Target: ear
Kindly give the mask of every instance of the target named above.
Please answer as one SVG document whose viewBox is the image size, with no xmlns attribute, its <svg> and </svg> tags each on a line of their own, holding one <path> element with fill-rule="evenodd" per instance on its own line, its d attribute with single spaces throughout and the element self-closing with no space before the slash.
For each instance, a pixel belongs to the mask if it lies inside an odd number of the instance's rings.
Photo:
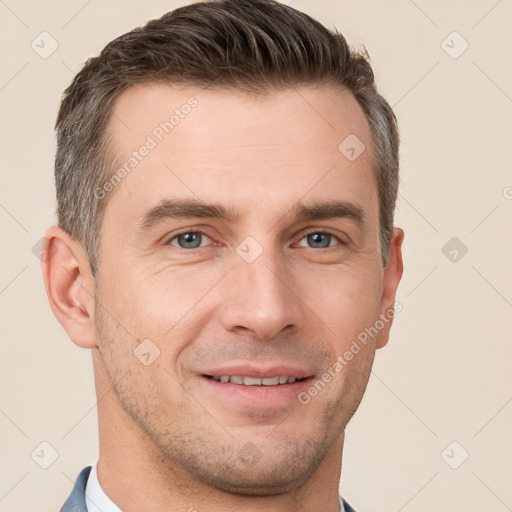
<svg viewBox="0 0 512 512">
<path fill-rule="evenodd" d="M 52 226 L 45 232 L 45 238 L 41 253 L 41 264 L 45 286 L 51 308 L 54 314 L 73 342 L 77 345 L 84 348 L 97 348 L 94 324 L 94 280 L 87 257 L 81 245 L 66 232 L 57 226 Z"/>
<path fill-rule="evenodd" d="M 401 311 L 401 306 L 395 310 L 395 298 L 397 288 L 403 273 L 403 264 L 401 248 L 404 237 L 404 231 L 399 228 L 394 228 L 390 242 L 388 252 L 387 264 L 383 276 L 383 289 L 380 310 L 380 318 L 385 326 L 380 330 L 376 340 L 376 348 L 383 348 L 387 343 L 389 338 L 389 334 L 393 319 L 395 313 Z"/>
</svg>

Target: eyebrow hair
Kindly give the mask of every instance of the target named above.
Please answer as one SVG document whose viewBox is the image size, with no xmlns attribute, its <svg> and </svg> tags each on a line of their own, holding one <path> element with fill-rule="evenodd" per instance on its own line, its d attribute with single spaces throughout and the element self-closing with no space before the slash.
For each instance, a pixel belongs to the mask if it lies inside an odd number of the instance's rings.
<svg viewBox="0 0 512 512">
<path fill-rule="evenodd" d="M 235 222 L 239 219 L 239 214 L 234 211 L 219 204 L 205 204 L 195 199 L 177 200 L 172 200 L 164 199 L 154 207 L 147 211 L 144 215 L 139 225 L 141 230 L 147 230 L 159 223 L 169 218 L 188 218 L 192 217 L 205 218 L 216 218 L 228 221 Z"/>
<path fill-rule="evenodd" d="M 300 219 L 305 219 L 309 220 L 322 219 L 347 218 L 355 221 L 358 225 L 363 226 L 367 223 L 367 219 L 362 207 L 355 203 L 350 201 L 327 200 L 325 201 L 316 202 L 309 206 L 299 202 L 293 209 L 295 216 Z"/>
<path fill-rule="evenodd" d="M 237 222 L 240 218 L 240 213 L 232 209 L 216 203 L 206 204 L 195 199 L 177 200 L 164 199 L 144 214 L 139 224 L 139 230 L 148 230 L 157 224 L 171 218 L 204 218 L 219 219 L 231 222 Z M 358 204 L 348 201 L 329 200 L 316 202 L 310 205 L 306 205 L 300 202 L 291 209 L 295 218 L 305 220 L 318 220 L 323 219 L 346 218 L 354 221 L 359 225 L 364 227 L 367 219 L 363 210 Z"/>
</svg>

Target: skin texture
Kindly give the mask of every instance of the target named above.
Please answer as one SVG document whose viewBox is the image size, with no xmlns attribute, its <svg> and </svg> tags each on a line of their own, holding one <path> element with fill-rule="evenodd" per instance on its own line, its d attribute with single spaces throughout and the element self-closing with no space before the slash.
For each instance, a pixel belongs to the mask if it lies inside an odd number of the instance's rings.
<svg viewBox="0 0 512 512">
<path fill-rule="evenodd" d="M 294 365 L 317 379 L 347 351 L 358 335 L 392 308 L 403 269 L 401 255 L 402 229 L 394 228 L 386 269 L 382 268 L 379 243 L 378 196 L 372 164 L 373 153 L 369 125 L 352 94 L 336 88 L 306 86 L 256 97 L 228 91 L 146 84 L 131 87 L 118 98 L 109 129 L 120 168 L 163 120 L 192 97 L 198 103 L 109 194 L 100 244 L 99 275 L 95 283 L 82 247 L 56 226 L 47 229 L 47 249 L 53 256 L 42 263 L 45 282 L 52 309 L 74 343 L 92 352 L 97 393 L 100 443 L 99 480 L 107 495 L 126 512 L 142 510 L 252 511 L 338 510 L 338 491 L 345 426 L 359 405 L 367 383 L 376 349 L 387 343 L 391 321 L 306 405 L 293 398 L 273 406 L 231 398 L 215 389 L 203 375 L 210 369 L 238 362 L 264 368 L 280 364 Z M 220 204 L 240 214 L 236 222 L 214 218 L 168 218 L 145 230 L 138 229 L 143 213 L 163 200 L 180 198 Z M 361 226 L 351 218 L 301 219 L 293 217 L 293 206 L 331 200 L 347 201 L 360 206 L 366 220 Z M 366 150 L 352 162 L 337 147 L 351 133 L 364 142 Z M 146 367 L 133 352 L 148 338 L 160 354 Z M 250 236 L 263 252 L 250 264 L 235 250 Z M 181 248 L 176 234 L 200 230 L 206 232 L 197 248 Z M 333 232 L 321 239 L 324 246 L 313 245 L 308 234 L 327 231 Z"/>
</svg>

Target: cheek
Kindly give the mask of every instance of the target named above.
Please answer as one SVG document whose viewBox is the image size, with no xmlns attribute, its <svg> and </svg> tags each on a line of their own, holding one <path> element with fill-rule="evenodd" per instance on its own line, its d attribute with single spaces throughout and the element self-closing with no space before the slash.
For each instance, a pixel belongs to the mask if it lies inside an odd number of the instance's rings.
<svg viewBox="0 0 512 512">
<path fill-rule="evenodd" d="M 150 413 L 155 414 L 155 409 L 160 408 L 163 402 L 179 404 L 182 399 L 180 389 L 173 386 L 173 379 L 167 372 L 169 365 L 169 353 L 165 343 L 152 334 L 152 318 L 146 318 L 144 323 L 127 315 L 126 318 L 114 318 L 101 303 L 102 299 L 98 297 L 95 319 L 96 325 L 96 332 L 102 358 L 102 362 L 124 408 L 139 416 Z M 124 321 L 124 326 L 119 323 Z M 143 318 L 143 312 L 139 311 Z"/>
<path fill-rule="evenodd" d="M 324 329 L 334 337 L 337 354 L 339 352 L 369 326 L 374 324 L 379 315 L 381 291 L 378 274 L 368 269 L 364 271 L 354 271 L 344 268 L 322 275 L 312 275 L 303 288 L 302 296 L 320 321 Z M 310 288 L 309 297 L 305 292 Z M 315 294 L 310 292 L 316 290 Z"/>
<path fill-rule="evenodd" d="M 213 288 L 220 278 L 215 272 L 191 271 L 183 272 L 176 268 L 155 274 L 135 276 L 131 281 L 121 282 L 111 288 L 115 290 L 115 297 L 111 295 L 108 302 L 115 301 L 113 308 L 114 316 L 132 335 L 136 347 L 141 340 L 149 339 L 156 344 L 162 355 L 157 361 L 165 361 L 166 366 L 172 365 L 172 362 L 191 340 L 195 339 L 211 311 L 211 303 L 206 293 Z M 208 303 L 208 311 L 204 311 Z"/>
<path fill-rule="evenodd" d="M 173 350 L 180 350 L 180 340 L 193 339 L 193 335 L 217 310 L 226 304 L 218 297 L 224 287 L 237 290 L 236 283 L 230 283 L 234 275 L 225 275 L 230 266 L 219 260 L 218 264 L 209 264 L 158 269 L 142 269 L 138 272 L 135 264 L 122 268 L 121 264 L 111 269 L 109 280 L 104 283 L 104 304 L 113 317 L 137 339 L 173 340 Z M 374 322 L 379 313 L 382 280 L 378 268 L 363 260 L 349 264 L 329 265 L 300 261 L 290 265 L 288 275 L 282 277 L 293 292 L 299 306 L 313 323 L 318 320 L 318 325 L 304 325 L 305 329 L 317 329 L 325 335 L 332 334 L 340 348 Z M 163 349 L 168 344 L 161 344 Z"/>
</svg>

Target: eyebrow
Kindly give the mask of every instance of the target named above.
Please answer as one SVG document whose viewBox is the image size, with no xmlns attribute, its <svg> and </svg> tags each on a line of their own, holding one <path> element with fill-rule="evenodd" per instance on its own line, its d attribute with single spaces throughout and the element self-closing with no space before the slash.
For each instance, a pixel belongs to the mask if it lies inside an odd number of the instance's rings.
<svg viewBox="0 0 512 512">
<path fill-rule="evenodd" d="M 164 199 L 144 214 L 139 224 L 139 229 L 145 231 L 168 219 L 189 218 L 200 218 L 219 219 L 230 222 L 237 222 L 241 217 L 239 212 L 216 203 L 206 204 L 195 199 L 179 200 Z M 322 220 L 338 218 L 350 219 L 363 228 L 367 221 L 364 211 L 357 203 L 346 201 L 328 200 L 330 201 L 318 201 L 310 205 L 298 202 L 291 210 L 295 218 L 303 220 Z"/>
<path fill-rule="evenodd" d="M 143 216 L 139 226 L 141 230 L 147 230 L 151 228 L 155 225 L 170 218 L 205 218 L 220 219 L 228 221 L 235 222 L 240 218 L 238 213 L 219 204 L 206 204 L 194 199 L 180 200 L 169 200 L 165 199 L 146 212 Z"/>
<path fill-rule="evenodd" d="M 367 221 L 366 216 L 362 207 L 355 203 L 350 201 L 343 201 L 332 200 L 328 201 L 320 201 L 308 206 L 299 202 L 293 209 L 295 216 L 300 219 L 313 220 L 318 219 L 325 220 L 323 219 L 345 218 L 355 221 L 359 226 L 364 226 Z"/>
</svg>

